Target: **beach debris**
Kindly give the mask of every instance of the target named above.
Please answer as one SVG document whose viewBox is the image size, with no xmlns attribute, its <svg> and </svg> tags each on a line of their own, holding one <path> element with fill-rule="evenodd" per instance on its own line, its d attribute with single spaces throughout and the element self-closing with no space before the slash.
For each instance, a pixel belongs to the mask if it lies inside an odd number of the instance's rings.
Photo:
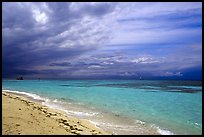
<svg viewBox="0 0 204 137">
<path fill-rule="evenodd" d="M 49 113 L 48 115 L 47 113 L 46 117 L 50 117 Z"/>
<path fill-rule="evenodd" d="M 61 118 L 57 120 L 60 122 L 58 123 L 64 123 L 68 121 L 66 120 Z"/>
<path fill-rule="evenodd" d="M 56 115 L 58 114 L 54 113 L 49 112 L 49 115 L 52 116 L 58 116 Z M 43 110 L 43 112 L 44 112 L 44 111 Z M 46 112 L 47 112 L 47 111 L 46 110 Z"/>
<path fill-rule="evenodd" d="M 47 111 L 45 110 L 41 110 L 45 113 L 47 113 Z"/>
<path fill-rule="evenodd" d="M 68 122 L 64 122 L 65 125 L 70 126 L 70 124 Z"/>
<path fill-rule="evenodd" d="M 71 131 L 72 130 L 74 130 L 76 129 L 72 126 L 70 126 Z"/>
<path fill-rule="evenodd" d="M 83 130 L 79 128 L 74 128 L 78 131 L 83 131 Z"/>
<path fill-rule="evenodd" d="M 20 126 L 21 125 L 17 123 L 16 126 Z"/>
</svg>

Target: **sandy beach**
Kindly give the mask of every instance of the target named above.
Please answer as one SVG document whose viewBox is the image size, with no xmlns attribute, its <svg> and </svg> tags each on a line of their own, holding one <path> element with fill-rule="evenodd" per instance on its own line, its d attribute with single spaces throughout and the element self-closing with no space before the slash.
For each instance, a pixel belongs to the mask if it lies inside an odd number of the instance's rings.
<svg viewBox="0 0 204 137">
<path fill-rule="evenodd" d="M 39 103 L 30 101 L 27 98 L 2 91 L 2 134 L 5 135 L 40 135 L 105 135 L 112 134 L 111 131 L 105 131 L 101 129 L 100 129 L 90 122 L 88 120 L 75 118 L 73 117 L 69 117 L 65 115 L 65 112 L 59 110 L 55 110 L 42 105 Z"/>
</svg>

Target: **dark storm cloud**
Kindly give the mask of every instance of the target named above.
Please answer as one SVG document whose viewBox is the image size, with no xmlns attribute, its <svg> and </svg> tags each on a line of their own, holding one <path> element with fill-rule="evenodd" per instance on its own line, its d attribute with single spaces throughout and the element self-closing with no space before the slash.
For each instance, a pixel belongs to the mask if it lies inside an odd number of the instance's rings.
<svg viewBox="0 0 204 137">
<path fill-rule="evenodd" d="M 32 70 L 32 67 L 35 67 L 45 65 L 57 60 L 64 59 L 70 60 L 74 57 L 86 52 L 95 48 L 97 43 L 95 39 L 91 41 L 93 43 L 87 43 L 85 39 L 89 40 L 93 32 L 94 33 L 100 33 L 100 31 L 88 32 L 90 27 L 85 24 L 79 25 L 85 16 L 90 16 L 93 21 L 95 17 L 104 15 L 108 13 L 114 7 L 107 4 L 100 4 L 96 6 L 91 6 L 87 3 L 88 4 L 81 4 L 80 8 L 77 8 L 77 10 L 73 10 L 70 6 L 74 4 L 70 3 L 56 3 L 50 2 L 48 3 L 3 3 L 2 16 L 2 41 L 2 48 L 3 76 L 7 77 L 11 76 L 15 76 L 19 74 L 31 74 L 40 73 L 40 71 Z M 90 36 L 84 36 L 84 39 L 81 43 L 81 37 L 79 37 L 79 34 L 86 34 Z M 52 64 L 49 66 L 60 65 L 69 65 L 67 64 Z M 99 40 L 104 36 L 99 36 L 97 40 L 101 41 Z M 93 44 L 95 47 L 93 48 Z"/>
<path fill-rule="evenodd" d="M 72 64 L 68 62 L 63 62 L 61 63 L 52 63 L 48 65 L 50 66 L 70 66 Z"/>
<path fill-rule="evenodd" d="M 78 68 L 76 67 L 82 68 L 80 67 L 85 67 L 93 65 L 102 65 L 99 63 L 93 63 L 79 62 L 75 63 L 65 62 L 60 62 L 56 63 L 57 62 L 53 63 L 50 63 L 49 66 L 54 66 L 67 67 L 71 67 Z"/>
<path fill-rule="evenodd" d="M 104 16 L 102 15 L 112 12 L 116 4 L 105 3 L 101 3 L 99 4 L 93 4 L 95 5 L 91 4 L 86 4 L 81 7 L 82 13 L 98 17 Z"/>
<path fill-rule="evenodd" d="M 23 7 L 16 3 L 5 3 L 3 4 L 2 13 L 3 11 L 2 18 L 2 27 L 5 28 L 11 29 L 13 28 L 22 27 L 26 28 L 33 27 L 34 25 L 34 19 L 32 18 L 32 14 L 31 10 L 28 10 L 28 7 Z"/>
<path fill-rule="evenodd" d="M 19 75 L 23 75 L 31 78 L 35 77 L 48 78 L 96 78 L 104 77 L 108 78 L 113 77 L 134 77 L 138 78 L 141 76 L 152 77 L 183 77 L 192 71 L 189 70 L 196 68 L 196 71 L 200 71 L 202 59 L 202 37 L 201 4 L 193 3 L 169 3 L 165 4 L 161 3 L 104 3 L 62 2 L 48 2 L 20 3 L 3 3 L 2 10 L 2 70 L 3 77 L 15 77 Z"/>
</svg>

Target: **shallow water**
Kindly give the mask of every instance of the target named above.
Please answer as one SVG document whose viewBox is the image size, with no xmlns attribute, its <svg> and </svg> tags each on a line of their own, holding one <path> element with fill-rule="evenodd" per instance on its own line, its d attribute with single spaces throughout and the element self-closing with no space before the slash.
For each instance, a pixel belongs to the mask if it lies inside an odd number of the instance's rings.
<svg viewBox="0 0 204 137">
<path fill-rule="evenodd" d="M 65 110 L 67 114 L 90 120 L 99 126 L 103 128 L 114 130 L 115 134 L 140 134 L 150 134 L 156 131 L 161 134 L 202 134 L 202 82 L 196 81 L 166 81 L 128 80 L 24 80 L 20 81 L 14 80 L 3 80 L 2 84 L 3 88 L 10 91 L 18 91 L 19 93 L 23 93 L 33 97 L 34 99 L 41 100 L 43 104 L 56 108 Z"/>
</svg>

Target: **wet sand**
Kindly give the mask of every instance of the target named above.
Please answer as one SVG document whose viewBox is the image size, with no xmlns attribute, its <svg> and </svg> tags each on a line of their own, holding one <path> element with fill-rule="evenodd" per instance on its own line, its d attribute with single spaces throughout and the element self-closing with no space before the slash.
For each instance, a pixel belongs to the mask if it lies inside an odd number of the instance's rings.
<svg viewBox="0 0 204 137">
<path fill-rule="evenodd" d="M 105 131 L 97 127 L 93 124 L 87 120 L 73 117 L 69 117 L 62 111 L 49 108 L 46 106 L 44 106 L 39 103 L 30 101 L 24 97 L 8 93 L 2 91 L 2 134 L 5 135 L 16 135 L 20 134 L 25 135 L 108 135 L 113 133 L 110 131 Z"/>
</svg>

